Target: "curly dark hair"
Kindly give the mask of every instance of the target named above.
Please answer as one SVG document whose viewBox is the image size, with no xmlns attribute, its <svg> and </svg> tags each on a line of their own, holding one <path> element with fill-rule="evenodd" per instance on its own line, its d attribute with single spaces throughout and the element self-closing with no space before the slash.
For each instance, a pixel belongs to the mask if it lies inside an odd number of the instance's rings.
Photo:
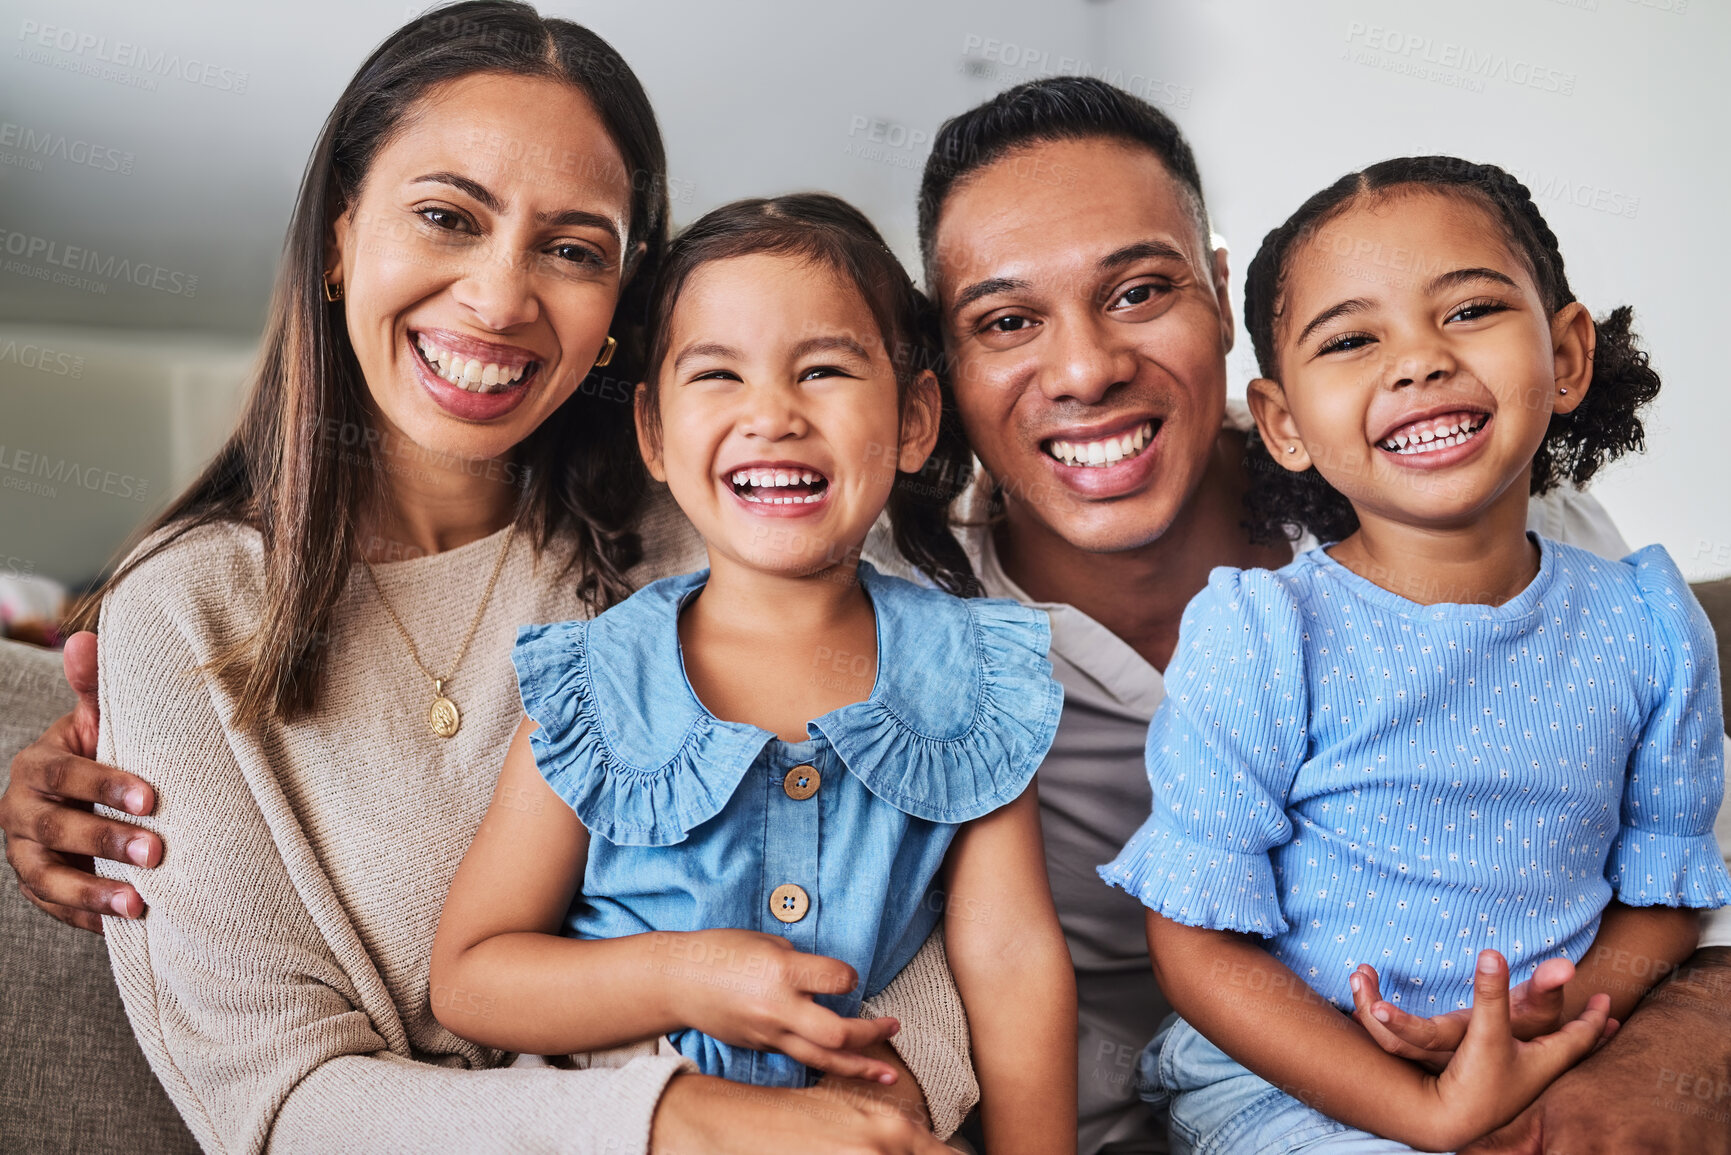
<svg viewBox="0 0 1731 1155">
<path fill-rule="evenodd" d="M 1288 257 L 1294 247 L 1363 198 L 1407 187 L 1444 190 L 1485 207 L 1501 226 L 1513 251 L 1524 260 L 1546 307 L 1553 314 L 1576 300 L 1569 286 L 1557 240 L 1524 184 L 1498 166 L 1445 156 L 1393 158 L 1348 175 L 1312 197 L 1265 238 L 1247 273 L 1244 316 L 1262 376 L 1279 379 L 1275 340 Z M 1632 330 L 1633 310 L 1624 305 L 1596 321 L 1596 344 L 1590 388 L 1573 412 L 1554 414 L 1532 464 L 1531 495 L 1542 495 L 1562 483 L 1582 486 L 1606 463 L 1645 446 L 1641 410 L 1659 394 L 1660 380 Z M 1313 468 L 1297 474 L 1278 465 L 1254 430 L 1249 437 L 1246 463 L 1252 480 L 1246 495 L 1247 526 L 1254 541 L 1298 540 L 1307 530 L 1323 542 L 1342 540 L 1359 528 L 1354 507 Z"/>
<path fill-rule="evenodd" d="M 973 457 L 961 425 L 944 361 L 936 312 L 867 218 L 856 208 L 837 197 L 821 193 L 800 193 L 770 198 L 747 198 L 714 209 L 683 230 L 670 245 L 651 299 L 648 364 L 645 380 L 648 419 L 655 421 L 658 370 L 667 354 L 674 303 L 693 272 L 709 262 L 751 254 L 786 255 L 823 263 L 856 285 L 872 314 L 895 371 L 900 399 L 904 404 L 916 379 L 928 369 L 938 378 L 942 406 L 937 444 L 919 473 L 897 472 L 887 507 L 893 539 L 901 554 L 939 587 L 958 596 L 980 596 L 984 591 L 950 522 L 949 507 L 971 480 Z"/>
</svg>

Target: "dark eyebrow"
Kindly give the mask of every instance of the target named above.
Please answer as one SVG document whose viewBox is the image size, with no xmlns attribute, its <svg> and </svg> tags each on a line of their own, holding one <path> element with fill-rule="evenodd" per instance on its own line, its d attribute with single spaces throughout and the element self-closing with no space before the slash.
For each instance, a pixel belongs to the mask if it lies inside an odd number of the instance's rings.
<svg viewBox="0 0 1731 1155">
<path fill-rule="evenodd" d="M 1490 281 L 1511 288 L 1520 288 L 1515 281 L 1504 273 L 1488 268 L 1475 267 L 1454 270 L 1440 274 L 1432 279 L 1426 286 L 1427 295 L 1473 281 Z"/>
<path fill-rule="evenodd" d="M 676 356 L 674 363 L 675 372 L 687 360 L 705 356 L 710 356 L 725 360 L 739 360 L 742 355 L 737 349 L 720 343 L 711 342 L 689 345 Z"/>
<path fill-rule="evenodd" d="M 619 233 L 618 223 L 605 215 L 585 210 L 568 209 L 563 210 L 535 213 L 536 225 L 563 227 L 595 227 L 614 235 Z M 504 211 L 504 203 L 486 187 L 470 178 L 451 172 L 436 172 L 416 178 L 412 183 L 439 183 L 451 186 L 468 195 L 492 212 L 498 213 Z"/>
<path fill-rule="evenodd" d="M 985 279 L 968 286 L 959 293 L 955 303 L 950 310 L 952 317 L 973 303 L 985 297 L 1000 293 L 1029 289 L 1029 283 L 1021 279 L 996 277 Z"/>
<path fill-rule="evenodd" d="M 493 193 L 484 186 L 470 178 L 452 172 L 435 172 L 418 177 L 410 183 L 439 183 L 449 185 L 463 192 L 493 212 L 500 212 L 503 204 Z"/>
<path fill-rule="evenodd" d="M 853 338 L 842 335 L 832 335 L 808 338 L 798 343 L 792 351 L 793 360 L 799 360 L 815 352 L 837 350 L 851 354 L 869 363 L 872 358 L 866 348 Z"/>
<path fill-rule="evenodd" d="M 1353 298 L 1339 303 L 1324 310 L 1313 318 L 1304 328 L 1295 340 L 1293 345 L 1302 345 L 1313 332 L 1322 326 L 1341 317 L 1360 313 L 1370 308 L 1370 302 L 1363 298 Z"/>
<path fill-rule="evenodd" d="M 1127 245 L 1104 256 L 1097 263 L 1097 267 L 1104 271 L 1113 270 L 1130 263 L 1151 258 L 1187 261 L 1186 255 L 1180 250 L 1162 241 L 1142 241 Z"/>
</svg>

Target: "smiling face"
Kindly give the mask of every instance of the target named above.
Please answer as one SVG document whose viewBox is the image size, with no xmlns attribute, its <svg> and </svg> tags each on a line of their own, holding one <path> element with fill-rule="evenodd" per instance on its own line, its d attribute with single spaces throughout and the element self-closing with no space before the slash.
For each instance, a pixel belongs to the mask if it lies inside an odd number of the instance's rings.
<svg viewBox="0 0 1731 1155">
<path fill-rule="evenodd" d="M 749 255 L 712 261 L 693 270 L 674 305 L 650 419 L 648 392 L 639 392 L 639 437 L 646 461 L 705 540 L 712 560 L 792 577 L 855 565 L 859 547 L 888 500 L 897 470 L 916 472 L 929 456 L 937 436 L 938 394 L 935 377 L 926 372 L 911 386 L 905 406 L 898 404 L 898 383 L 872 312 L 850 280 L 823 263 L 783 256 Z"/>
<path fill-rule="evenodd" d="M 329 280 L 342 284 L 344 319 L 387 445 L 406 442 L 431 459 L 459 463 L 504 457 L 575 391 L 598 357 L 621 287 L 631 195 L 626 166 L 589 100 L 573 86 L 549 80 L 483 72 L 434 88 L 375 157 L 360 191 L 335 224 Z M 560 157 L 573 163 L 537 163 L 522 157 Z"/>
<path fill-rule="evenodd" d="M 1490 210 L 1465 197 L 1410 186 L 1360 199 L 1295 246 L 1287 265 L 1274 333 L 1281 380 L 1253 382 L 1250 401 L 1273 457 L 1289 469 L 1315 468 L 1354 505 L 1361 519 L 1435 528 L 1472 524 L 1496 501 L 1526 502 L 1530 465 L 1555 412 L 1568 412 L 1582 401 L 1590 372 L 1590 322 L 1579 303 L 1550 314 L 1525 263 L 1511 249 Z"/>
<path fill-rule="evenodd" d="M 1207 250 L 1191 197 L 1150 150 L 1107 139 L 1042 143 L 1011 153 L 966 178 L 945 202 L 935 235 L 935 270 L 962 421 L 980 459 L 1004 493 L 1012 523 L 1032 524 L 1082 550 L 1105 552 L 1134 549 L 1160 538 L 1196 492 L 1221 429 L 1225 396 L 1225 355 L 1233 342 L 1224 257 Z"/>
</svg>

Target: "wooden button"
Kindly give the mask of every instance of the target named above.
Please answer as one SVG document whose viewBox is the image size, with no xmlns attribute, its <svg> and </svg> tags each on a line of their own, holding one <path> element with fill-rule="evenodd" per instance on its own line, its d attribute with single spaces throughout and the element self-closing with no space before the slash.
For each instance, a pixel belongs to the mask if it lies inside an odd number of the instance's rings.
<svg viewBox="0 0 1731 1155">
<path fill-rule="evenodd" d="M 821 782 L 821 776 L 814 766 L 802 765 L 790 769 L 784 779 L 784 790 L 789 797 L 795 800 L 804 800 L 813 796 L 819 789 Z"/>
<path fill-rule="evenodd" d="M 780 921 L 787 923 L 799 922 L 809 910 L 809 897 L 802 888 L 794 884 L 784 884 L 775 888 L 770 897 L 770 908 L 773 915 Z"/>
</svg>

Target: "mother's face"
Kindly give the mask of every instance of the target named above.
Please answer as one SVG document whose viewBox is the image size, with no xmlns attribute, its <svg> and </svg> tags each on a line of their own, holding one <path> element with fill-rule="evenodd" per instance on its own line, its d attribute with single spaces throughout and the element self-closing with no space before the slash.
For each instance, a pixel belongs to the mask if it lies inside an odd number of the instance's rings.
<svg viewBox="0 0 1731 1155">
<path fill-rule="evenodd" d="M 1045 143 L 1014 152 L 970 176 L 949 195 L 936 229 L 935 280 L 954 367 L 959 408 L 969 438 L 984 465 L 1004 490 L 1012 523 L 1030 521 L 1080 549 L 1107 553 L 1145 545 L 1163 534 L 1196 490 L 1220 431 L 1225 401 L 1225 356 L 1233 341 L 1224 256 L 1208 251 L 1190 196 L 1151 151 L 1104 139 Z"/>
<path fill-rule="evenodd" d="M 504 457 L 577 389 L 600 352 L 621 289 L 631 192 L 627 168 L 589 100 L 568 83 L 483 72 L 441 85 L 410 112 L 398 134 L 380 149 L 355 200 L 335 224 L 330 279 L 343 283 L 346 326 L 383 431 L 451 464 Z"/>
</svg>

